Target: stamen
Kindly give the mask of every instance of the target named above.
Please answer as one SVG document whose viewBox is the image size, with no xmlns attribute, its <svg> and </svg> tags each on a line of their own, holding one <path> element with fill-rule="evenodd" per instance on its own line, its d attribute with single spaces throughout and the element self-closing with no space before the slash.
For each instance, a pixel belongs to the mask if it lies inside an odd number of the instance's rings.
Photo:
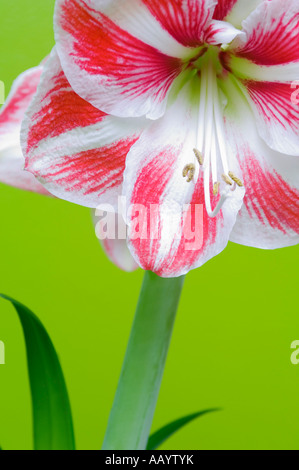
<svg viewBox="0 0 299 470">
<path fill-rule="evenodd" d="M 220 183 L 218 182 L 217 181 L 214 185 L 213 190 L 213 194 L 214 196 L 218 195 L 220 186 Z"/>
<path fill-rule="evenodd" d="M 222 177 L 223 181 L 227 184 L 231 186 L 233 185 L 232 181 L 230 179 L 227 175 L 223 174 Z"/>
<path fill-rule="evenodd" d="M 217 71 L 214 65 L 212 56 L 207 60 L 201 70 L 201 79 L 196 141 L 196 145 L 193 151 L 197 161 L 202 168 L 203 176 L 205 207 L 210 218 L 216 217 L 219 212 L 228 198 L 232 197 L 232 192 L 239 186 L 243 186 L 242 181 L 231 172 L 229 171 L 227 146 L 223 118 L 222 99 L 221 92 L 218 86 L 217 79 Z M 183 171 L 183 176 L 189 183 L 195 177 L 195 168 L 195 164 L 187 164 Z M 212 195 L 217 196 L 216 207 L 212 208 Z M 227 185 L 222 189 L 221 178 Z"/>
<path fill-rule="evenodd" d="M 203 158 L 202 154 L 198 149 L 194 148 L 193 151 L 198 162 L 202 167 L 203 164 Z"/>
<path fill-rule="evenodd" d="M 186 165 L 183 170 L 183 177 L 186 178 L 187 176 L 187 182 L 189 183 L 193 180 L 195 173 L 195 165 L 193 163 L 189 163 L 191 164 Z"/>
<path fill-rule="evenodd" d="M 231 172 L 228 173 L 230 178 L 240 187 L 243 187 L 244 185 L 242 181 L 237 177 L 235 176 L 233 172 L 229 171 Z"/>
</svg>

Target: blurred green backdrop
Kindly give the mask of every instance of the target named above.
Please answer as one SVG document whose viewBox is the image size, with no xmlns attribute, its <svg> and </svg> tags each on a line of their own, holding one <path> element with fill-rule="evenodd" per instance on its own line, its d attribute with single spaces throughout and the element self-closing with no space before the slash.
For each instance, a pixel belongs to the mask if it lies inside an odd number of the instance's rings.
<svg viewBox="0 0 299 470">
<path fill-rule="evenodd" d="M 299 247 L 267 252 L 230 244 L 224 253 L 187 276 L 154 422 L 154 429 L 178 417 L 204 408 L 221 407 L 222 411 L 196 421 L 169 440 L 164 449 L 299 449 L 299 399 L 299 366 L 291 365 L 291 342 L 299 339 L 298 290 L 298 261 Z M 1 230 L 0 235 L 0 291 L 14 297 L 27 305 L 41 318 L 58 351 L 67 382 L 73 413 L 78 449 L 100 449 L 118 378 L 142 279 L 142 271 L 131 274 L 122 273 L 106 259 L 94 234 L 89 210 L 60 200 L 53 200 L 0 185 Z M 7 93 L 14 78 L 25 69 L 37 65 L 53 46 L 52 20 L 54 0 L 0 0 L 0 80 L 4 81 Z M 6 449 L 30 449 L 32 445 L 30 396 L 26 368 L 24 342 L 16 314 L 8 303 L 0 301 L 0 338 L 6 345 L 6 365 L 0 365 L 0 444 Z"/>
</svg>

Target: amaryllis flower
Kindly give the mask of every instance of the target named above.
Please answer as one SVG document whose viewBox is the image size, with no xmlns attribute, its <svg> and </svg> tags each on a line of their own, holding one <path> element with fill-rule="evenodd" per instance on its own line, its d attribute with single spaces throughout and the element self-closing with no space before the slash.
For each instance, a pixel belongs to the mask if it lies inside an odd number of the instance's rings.
<svg viewBox="0 0 299 470">
<path fill-rule="evenodd" d="M 119 195 L 125 200 L 129 250 L 140 266 L 165 277 L 177 276 L 201 265 L 224 249 L 229 240 L 247 245 L 270 249 L 297 244 L 299 239 L 299 191 L 298 187 L 299 125 L 299 108 L 292 98 L 292 82 L 299 77 L 299 3 L 295 0 L 57 0 L 55 14 L 56 47 L 46 65 L 37 94 L 27 114 L 23 127 L 23 147 L 27 167 L 51 193 L 73 202 L 94 208 L 102 204 L 117 209 Z M 197 244 L 190 244 L 190 233 L 199 238 Z M 138 210 L 143 213 L 142 223 L 136 224 Z"/>
<path fill-rule="evenodd" d="M 13 85 L 5 104 L 1 109 L 0 114 L 0 182 L 26 190 L 37 192 L 44 194 L 48 194 L 47 190 L 42 186 L 32 174 L 24 171 L 24 165 L 25 163 L 20 144 L 20 136 L 21 124 L 26 110 L 36 91 L 40 78 L 42 70 L 41 66 L 29 70 L 19 76 Z"/>
</svg>

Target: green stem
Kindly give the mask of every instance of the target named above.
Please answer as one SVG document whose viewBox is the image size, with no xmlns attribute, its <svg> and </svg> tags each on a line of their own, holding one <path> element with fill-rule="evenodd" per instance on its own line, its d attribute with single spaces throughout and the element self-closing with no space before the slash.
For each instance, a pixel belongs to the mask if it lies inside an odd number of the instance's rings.
<svg viewBox="0 0 299 470">
<path fill-rule="evenodd" d="M 102 450 L 145 450 L 147 444 L 161 383 L 177 309 L 185 277 L 164 279 L 150 272 L 146 271 L 128 345 L 118 386 L 113 406 L 110 415 Z"/>
</svg>

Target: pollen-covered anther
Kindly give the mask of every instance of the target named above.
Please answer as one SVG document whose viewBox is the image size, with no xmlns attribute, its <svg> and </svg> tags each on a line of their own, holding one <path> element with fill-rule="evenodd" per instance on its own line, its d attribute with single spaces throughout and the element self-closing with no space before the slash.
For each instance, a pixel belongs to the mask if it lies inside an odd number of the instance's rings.
<svg viewBox="0 0 299 470">
<path fill-rule="evenodd" d="M 213 190 L 213 194 L 214 196 L 218 195 L 219 191 L 220 184 L 221 183 L 217 182 L 215 184 L 214 182 Z"/>
<path fill-rule="evenodd" d="M 229 177 L 225 174 L 223 174 L 222 177 L 223 181 L 230 186 L 234 185 L 233 184 L 233 183 Z"/>
<path fill-rule="evenodd" d="M 193 151 L 198 162 L 202 167 L 203 164 L 203 158 L 202 154 L 198 149 L 194 148 Z"/>
<path fill-rule="evenodd" d="M 242 181 L 237 177 L 235 176 L 233 172 L 230 171 L 229 173 L 229 177 L 240 187 L 243 187 L 244 185 Z"/>
<path fill-rule="evenodd" d="M 187 176 L 187 181 L 188 183 L 192 181 L 194 177 L 195 171 L 195 165 L 193 163 L 189 163 L 191 164 L 186 165 L 183 170 L 183 177 L 186 178 Z"/>
</svg>

